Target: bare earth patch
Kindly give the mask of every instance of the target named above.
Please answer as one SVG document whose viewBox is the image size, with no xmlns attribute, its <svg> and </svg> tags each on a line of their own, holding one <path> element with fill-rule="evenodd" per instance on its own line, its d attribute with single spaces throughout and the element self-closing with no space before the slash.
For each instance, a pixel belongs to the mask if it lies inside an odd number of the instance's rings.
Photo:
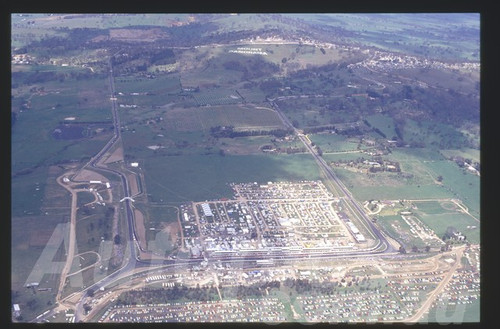
<svg viewBox="0 0 500 329">
<path fill-rule="evenodd" d="M 133 196 L 139 193 L 139 191 L 136 176 L 135 174 L 127 174 L 127 178 L 129 182 L 130 190 L 132 196 Z"/>
<path fill-rule="evenodd" d="M 177 237 L 177 234 L 180 233 L 180 230 L 178 222 L 171 222 L 171 223 L 164 225 L 164 231 L 168 233 L 169 233 L 170 237 L 171 237 L 171 241 L 176 241 Z"/>
<path fill-rule="evenodd" d="M 116 162 L 120 161 L 124 161 L 123 148 L 123 147 L 119 146 L 104 162 L 104 164 L 107 164 Z"/>
<path fill-rule="evenodd" d="M 135 217 L 135 227 L 140 246 L 143 250 L 147 250 L 147 245 L 143 215 L 139 210 L 135 209 L 134 211 Z"/>
</svg>

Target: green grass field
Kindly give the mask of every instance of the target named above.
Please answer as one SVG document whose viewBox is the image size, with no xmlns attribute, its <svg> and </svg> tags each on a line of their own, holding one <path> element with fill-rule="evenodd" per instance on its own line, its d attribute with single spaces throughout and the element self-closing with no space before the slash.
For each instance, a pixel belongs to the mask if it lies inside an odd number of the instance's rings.
<svg viewBox="0 0 500 329">
<path fill-rule="evenodd" d="M 273 145 L 271 141 L 273 138 L 273 136 L 250 136 L 248 137 L 224 138 L 219 138 L 217 143 L 217 147 L 224 150 L 226 154 L 242 155 L 255 154 L 261 154 L 263 153 L 260 148 L 264 145 Z M 280 142 L 280 147 L 284 147 L 285 143 L 281 144 Z M 291 145 L 293 143 L 288 143 Z M 300 143 L 296 143 L 297 145 Z"/>
<path fill-rule="evenodd" d="M 455 204 L 450 201 L 414 201 L 414 204 L 418 207 L 418 211 L 423 213 L 427 215 L 431 215 L 447 213 L 457 213 L 458 208 Z"/>
<path fill-rule="evenodd" d="M 135 76 L 115 78 L 115 88 L 116 92 L 129 93 L 135 93 L 147 92 L 156 93 L 177 93 L 181 91 L 179 76 L 175 75 L 160 75 L 154 79 L 149 79 L 141 77 L 133 77 Z"/>
<path fill-rule="evenodd" d="M 46 182 L 48 176 L 46 168 L 41 167 L 34 170 L 32 173 L 11 178 L 11 199 L 12 197 L 11 208 L 12 216 L 25 216 L 26 214 L 39 215 L 41 210 L 40 209 L 43 203 L 44 193 Z"/>
<path fill-rule="evenodd" d="M 424 223 L 434 230 L 438 237 L 441 237 L 445 234 L 447 227 L 452 226 L 459 230 L 461 232 L 466 235 L 468 241 L 475 243 L 480 243 L 480 233 L 479 228 L 480 224 L 470 216 L 462 213 L 456 213 L 454 214 L 437 214 L 427 215 L 421 214 L 419 217 Z M 468 229 L 467 226 L 475 226 L 478 228 L 472 229 Z"/>
<path fill-rule="evenodd" d="M 76 117 L 75 122 L 88 121 L 111 121 L 111 109 L 106 107 L 109 101 L 106 95 L 105 79 L 91 79 L 87 81 L 68 80 L 64 82 L 52 81 L 44 85 L 48 94 L 31 96 L 31 108 L 18 113 L 16 122 L 12 129 L 11 137 L 12 153 L 12 170 L 15 172 L 41 164 L 48 164 L 64 160 L 78 160 L 85 156 L 90 157 L 107 142 L 105 135 L 107 131 L 101 133 L 102 138 L 97 136 L 91 139 L 78 140 L 74 139 L 69 140 L 55 139 L 52 134 L 62 120 L 68 117 Z"/>
<path fill-rule="evenodd" d="M 449 161 L 436 161 L 427 163 L 427 166 L 437 175 L 441 175 L 443 178 L 443 184 L 455 198 L 459 198 L 469 209 L 469 210 L 474 216 L 479 217 L 480 211 L 480 177 L 469 173 L 466 173 L 453 162 Z"/>
<path fill-rule="evenodd" d="M 394 148 L 391 153 L 382 158 L 400 163 L 401 173 L 380 172 L 372 175 L 361 172 L 356 172 L 338 167 L 333 168 L 339 177 L 359 200 L 380 199 L 414 199 L 461 198 L 472 211 L 479 211 L 479 177 L 468 174 L 464 176 L 454 162 L 445 160 L 438 150 L 418 148 Z M 326 161 L 355 160 L 360 157 L 371 158 L 361 153 L 346 153 L 344 154 L 325 154 L 324 157 Z M 444 178 L 441 185 L 436 181 L 440 175 Z"/>
<path fill-rule="evenodd" d="M 358 147 L 359 143 L 359 139 L 349 139 L 344 136 L 336 134 L 310 134 L 308 136 L 311 141 L 320 146 L 323 152 L 333 152 L 352 151 L 356 151 Z M 361 149 L 366 148 L 366 145 L 361 145 Z"/>
<path fill-rule="evenodd" d="M 480 150 L 469 148 L 464 148 L 462 149 L 456 149 L 440 150 L 440 152 L 444 157 L 449 158 L 455 156 L 460 156 L 464 158 L 465 159 L 470 159 L 475 162 L 480 162 Z"/>
<path fill-rule="evenodd" d="M 167 112 L 164 119 L 166 128 L 179 131 L 189 131 L 202 130 L 209 132 L 211 127 L 222 126 L 232 126 L 238 129 L 245 130 L 245 129 L 252 130 L 283 128 L 283 125 L 276 112 L 263 109 L 257 109 L 251 106 L 227 105 L 223 106 L 206 107 L 182 109 L 175 109 Z"/>
<path fill-rule="evenodd" d="M 197 201 L 232 197 L 232 191 L 227 184 L 233 182 L 250 182 L 255 181 L 259 182 L 308 179 L 309 180 L 319 179 L 319 173 L 313 158 L 309 155 L 286 155 L 278 156 L 252 155 L 244 156 L 192 155 L 190 156 L 176 156 L 165 158 L 153 158 L 145 161 L 145 175 L 148 192 L 151 196 L 151 201 L 162 202 L 174 202 Z"/>
<path fill-rule="evenodd" d="M 392 118 L 382 114 L 374 114 L 376 115 L 371 115 L 366 117 L 366 120 L 370 123 L 372 127 L 377 128 L 383 133 L 385 134 L 387 139 L 391 139 L 392 137 L 396 135 L 394 128 L 394 122 Z M 382 136 L 378 134 L 377 133 L 378 138 L 382 138 Z"/>
<path fill-rule="evenodd" d="M 421 185 L 420 187 L 412 185 L 407 186 L 403 185 L 404 186 L 367 186 L 363 187 L 357 186 L 351 187 L 351 192 L 355 195 L 358 200 L 364 201 L 372 199 L 382 200 L 386 199 L 395 200 L 401 199 L 440 198 L 449 198 L 451 197 L 450 193 L 443 188 L 436 185 Z"/>
</svg>

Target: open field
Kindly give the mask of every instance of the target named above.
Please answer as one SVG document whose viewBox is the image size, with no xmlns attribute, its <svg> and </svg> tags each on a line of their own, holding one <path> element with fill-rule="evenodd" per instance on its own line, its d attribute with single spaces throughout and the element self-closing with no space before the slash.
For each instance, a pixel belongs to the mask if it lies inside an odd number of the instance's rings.
<svg viewBox="0 0 500 329">
<path fill-rule="evenodd" d="M 358 200 L 363 201 L 374 199 L 401 199 L 424 198 L 447 198 L 452 197 L 449 192 L 437 185 L 421 185 L 420 187 L 412 185 L 406 186 L 365 186 L 364 187 L 358 186 L 348 186 L 348 187 Z M 342 179 L 341 175 L 338 176 Z"/>
<path fill-rule="evenodd" d="M 175 75 L 161 75 L 153 79 L 150 79 L 142 77 L 135 77 L 133 76 L 116 78 L 115 81 L 116 92 L 129 93 L 141 93 L 145 92 L 154 93 L 168 93 L 172 94 L 177 93 L 181 91 L 179 76 Z"/>
<path fill-rule="evenodd" d="M 224 138 L 218 138 L 217 148 L 218 147 L 223 150 L 227 154 L 242 155 L 257 154 L 261 154 L 263 153 L 261 149 L 262 145 L 272 145 L 273 136 L 250 136 L 248 137 Z"/>
<path fill-rule="evenodd" d="M 392 137 L 396 135 L 394 128 L 394 122 L 392 118 L 382 114 L 374 114 L 376 115 L 371 115 L 366 117 L 366 120 L 370 123 L 373 128 L 378 128 L 381 132 L 385 134 L 387 139 L 391 139 Z M 382 138 L 382 136 L 377 134 L 378 138 Z"/>
<path fill-rule="evenodd" d="M 57 139 L 54 134 L 61 122 L 67 118 L 75 118 L 73 123 L 95 121 L 107 121 L 112 119 L 110 111 L 102 108 L 109 101 L 103 96 L 107 89 L 103 88 L 104 79 L 91 79 L 86 81 L 67 80 L 63 82 L 48 82 L 45 86 L 45 92 L 36 94 L 31 97 L 29 108 L 17 112 L 16 122 L 12 128 L 11 142 L 12 146 L 12 171 L 16 172 L 37 165 L 54 163 L 67 160 L 79 160 L 84 157 L 89 157 L 95 154 L 105 143 L 110 136 L 109 129 L 102 129 L 85 124 L 81 125 L 85 128 L 87 136 L 82 135 L 78 138 L 66 139 Z M 25 99 L 26 96 L 18 96 Z"/>
<path fill-rule="evenodd" d="M 227 89 L 220 90 L 214 89 L 216 90 L 209 90 L 197 93 L 191 94 L 199 106 L 213 106 L 220 105 L 235 104 L 242 103 L 243 99 L 240 97 L 236 91 L 227 90 Z"/>
<path fill-rule="evenodd" d="M 313 158 L 309 155 L 276 155 L 270 156 L 262 155 L 234 156 L 228 155 L 224 157 L 217 155 L 202 156 L 198 155 L 190 156 L 175 156 L 161 159 L 155 158 L 148 159 L 144 164 L 146 173 L 145 175 L 148 191 L 151 195 L 150 200 L 154 202 L 173 202 L 200 201 L 212 199 L 227 198 L 232 197 L 232 192 L 227 183 L 254 181 L 261 182 L 291 180 L 319 180 L 319 173 Z"/>
<path fill-rule="evenodd" d="M 476 149 L 468 148 L 464 148 L 462 149 L 456 149 L 440 150 L 440 152 L 443 156 L 447 158 L 459 156 L 463 157 L 465 159 L 470 159 L 475 162 L 480 162 L 480 150 Z"/>
<path fill-rule="evenodd" d="M 41 214 L 41 208 L 43 204 L 44 191 L 48 175 L 46 167 L 35 168 L 35 170 L 29 174 L 12 177 L 11 182 L 11 195 L 12 199 L 11 208 L 12 216 L 17 216 L 36 215 Z"/>
<path fill-rule="evenodd" d="M 256 88 L 239 88 L 238 90 L 239 94 L 243 97 L 246 102 L 253 103 L 262 103 L 266 101 L 265 94 L 265 92 L 260 89 Z"/>
<path fill-rule="evenodd" d="M 471 243 L 479 243 L 480 239 L 480 224 L 470 216 L 462 213 L 456 213 L 452 214 L 431 214 L 433 215 L 421 214 L 419 217 L 424 223 L 434 230 L 437 235 L 441 238 L 446 232 L 447 227 L 452 226 L 454 227 L 464 234 Z M 468 229 L 467 226 L 476 226 L 476 229 Z"/>
<path fill-rule="evenodd" d="M 270 110 L 260 109 L 250 106 L 227 105 L 221 106 L 182 109 L 174 109 L 166 113 L 164 121 L 166 121 L 166 128 L 181 131 L 205 130 L 209 132 L 210 127 L 223 126 L 232 126 L 239 130 L 266 129 L 283 128 L 283 125 L 276 112 Z"/>
<path fill-rule="evenodd" d="M 432 162 L 443 157 L 436 151 L 421 149 L 396 149 L 390 154 L 382 158 L 400 163 L 401 173 L 387 172 L 379 172 L 372 174 L 361 172 L 356 172 L 355 168 L 346 169 L 341 167 L 333 167 L 334 170 L 352 192 L 361 200 L 378 199 L 408 199 L 449 198 L 453 197 L 453 193 L 447 189 L 445 180 L 442 181 L 445 186 L 439 184 L 436 180 L 439 174 L 429 167 L 432 164 L 437 162 Z M 362 154 L 350 154 L 326 155 L 327 160 L 342 159 L 355 160 L 362 156 L 368 158 Z"/>
<path fill-rule="evenodd" d="M 365 149 L 368 147 L 365 145 L 360 145 L 359 138 L 347 138 L 344 136 L 336 134 L 326 134 L 312 134 L 308 135 L 309 139 L 316 144 L 320 146 L 321 150 L 325 153 L 326 152 L 334 152 L 353 151 L 357 151 L 359 145 L 361 149 Z M 359 156 L 363 156 L 360 153 Z"/>
<path fill-rule="evenodd" d="M 480 208 L 480 177 L 469 173 L 466 173 L 453 162 L 449 161 L 435 161 L 427 164 L 430 169 L 438 175 L 442 175 L 443 179 L 442 183 L 455 198 L 459 198 L 469 209 L 472 215 L 479 218 Z"/>
</svg>

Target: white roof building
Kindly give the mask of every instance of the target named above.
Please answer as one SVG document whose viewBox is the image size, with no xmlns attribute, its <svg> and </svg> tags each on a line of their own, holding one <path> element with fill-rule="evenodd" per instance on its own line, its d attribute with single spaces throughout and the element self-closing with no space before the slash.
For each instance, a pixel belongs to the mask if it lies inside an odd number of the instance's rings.
<svg viewBox="0 0 500 329">
<path fill-rule="evenodd" d="M 208 203 L 203 203 L 202 205 L 202 209 L 204 213 L 204 214 L 206 217 L 210 217 L 214 215 L 213 214 L 210 208 Z"/>
</svg>

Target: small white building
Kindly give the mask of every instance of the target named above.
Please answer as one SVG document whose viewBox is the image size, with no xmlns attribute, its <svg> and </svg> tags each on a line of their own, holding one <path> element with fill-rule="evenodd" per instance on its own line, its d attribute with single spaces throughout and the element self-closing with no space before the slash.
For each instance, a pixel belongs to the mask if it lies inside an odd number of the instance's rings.
<svg viewBox="0 0 500 329">
<path fill-rule="evenodd" d="M 13 313 L 15 317 L 18 317 L 20 315 L 21 311 L 19 304 L 13 304 Z"/>
<path fill-rule="evenodd" d="M 129 165 L 131 165 L 131 167 L 138 167 L 139 166 L 138 162 L 133 162 Z"/>
</svg>

